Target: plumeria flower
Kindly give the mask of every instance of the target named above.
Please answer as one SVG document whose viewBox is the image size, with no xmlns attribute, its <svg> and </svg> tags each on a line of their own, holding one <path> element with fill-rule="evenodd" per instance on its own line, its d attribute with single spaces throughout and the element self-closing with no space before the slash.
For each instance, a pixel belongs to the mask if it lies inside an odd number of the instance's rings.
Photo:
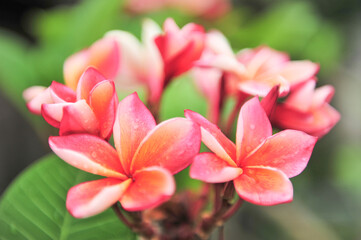
<svg viewBox="0 0 361 240">
<path fill-rule="evenodd" d="M 118 46 L 122 61 L 119 67 L 119 71 L 115 79 L 115 82 L 119 89 L 133 89 L 141 85 L 145 85 L 149 94 L 148 98 L 150 102 L 155 102 L 160 98 L 163 89 L 164 73 L 163 61 L 155 43 L 155 38 L 161 34 L 162 30 L 155 22 L 150 19 L 143 20 L 142 31 L 142 40 L 141 42 L 133 35 L 128 32 L 119 30 L 114 30 L 106 33 L 105 38 L 115 40 Z"/>
<path fill-rule="evenodd" d="M 300 130 L 314 136 L 321 137 L 330 131 L 340 119 L 340 114 L 329 104 L 334 94 L 334 89 L 331 85 L 326 85 L 319 88 L 315 89 L 316 84 L 316 80 L 310 80 L 290 93 L 290 94 L 283 103 L 277 105 L 274 113 L 271 118 L 272 122 L 279 127 L 284 129 L 287 128 Z"/>
<path fill-rule="evenodd" d="M 168 18 L 164 23 L 163 27 L 164 33 L 156 38 L 155 41 L 163 60 L 164 64 L 164 71 L 165 75 L 164 86 L 168 84 L 171 79 L 187 71 L 193 67 L 193 62 L 199 59 L 201 55 L 204 48 L 205 39 L 205 35 L 203 27 L 194 23 L 190 23 L 186 25 L 180 29 L 172 18 Z"/>
<path fill-rule="evenodd" d="M 237 125 L 236 140 L 236 145 L 231 141 L 222 133 L 218 127 L 207 120 L 197 113 L 187 110 L 185 113 L 186 117 L 192 120 L 200 125 L 202 134 L 202 142 L 214 153 L 202 153 L 196 156 L 190 170 L 190 177 L 211 183 L 221 183 L 233 180 L 235 189 L 241 198 L 252 203 L 262 205 L 271 205 L 289 202 L 293 199 L 293 189 L 289 178 L 296 176 L 303 171 L 308 162 L 317 138 L 295 130 L 285 130 L 272 136 L 272 128 L 267 116 L 262 107 L 257 97 L 255 97 L 245 103 L 241 109 Z"/>
<path fill-rule="evenodd" d="M 41 113 L 45 120 L 51 125 L 59 129 L 59 135 L 65 135 L 75 133 L 88 133 L 100 136 L 101 138 L 108 139 L 111 134 L 115 116 L 118 99 L 113 81 L 108 80 L 95 69 L 90 67 L 81 76 L 77 87 L 76 92 L 67 86 L 54 81 L 51 86 L 45 89 L 40 87 L 33 87 L 25 91 L 24 96 L 28 100 L 27 107 L 32 113 L 39 114 Z"/>
<path fill-rule="evenodd" d="M 139 211 L 154 207 L 169 199 L 175 190 L 175 184 L 172 175 L 186 168 L 191 162 L 193 157 L 199 152 L 201 139 L 200 129 L 194 122 L 184 118 L 174 118 L 157 125 L 152 115 L 135 93 L 122 100 L 119 104 L 113 130 L 115 149 L 107 142 L 97 136 L 86 134 L 76 134 L 65 136 L 49 137 L 49 144 L 52 150 L 62 159 L 73 166 L 88 172 L 107 177 L 103 179 L 82 183 L 71 188 L 68 193 L 66 204 L 69 211 L 74 217 L 83 218 L 98 214 L 119 201 L 124 209 L 130 211 Z"/>
<path fill-rule="evenodd" d="M 225 52 L 219 51 L 217 55 L 212 58 L 202 59 L 196 63 L 198 66 L 207 67 L 214 67 L 222 70 L 227 73 L 227 80 L 229 82 L 227 90 L 230 95 L 240 91 L 253 96 L 257 95 L 263 97 L 276 85 L 280 85 L 279 91 L 280 96 L 284 96 L 289 92 L 291 88 L 314 77 L 319 69 L 319 65 L 308 60 L 298 61 L 290 61 L 289 56 L 285 53 L 277 51 L 266 46 L 262 46 L 254 49 L 248 49 L 241 51 L 236 55 L 230 55 L 229 52 L 230 47 L 224 48 Z M 223 46 L 227 44 L 226 38 L 219 38 L 214 42 Z"/>
<path fill-rule="evenodd" d="M 74 54 L 67 58 L 64 64 L 63 69 L 65 84 L 72 89 L 75 90 L 81 75 L 90 65 L 95 68 L 103 75 L 108 79 L 114 79 L 117 74 L 119 70 L 120 62 L 120 56 L 118 46 L 115 41 L 109 38 L 102 38 L 94 43 L 88 48 L 78 52 Z"/>
</svg>

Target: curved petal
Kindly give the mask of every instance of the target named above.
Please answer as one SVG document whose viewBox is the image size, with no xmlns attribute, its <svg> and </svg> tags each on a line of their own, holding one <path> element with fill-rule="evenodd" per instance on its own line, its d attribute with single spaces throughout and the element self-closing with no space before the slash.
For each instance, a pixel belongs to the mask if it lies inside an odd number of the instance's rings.
<svg viewBox="0 0 361 240">
<path fill-rule="evenodd" d="M 243 169 L 244 173 L 234 180 L 234 185 L 236 190 L 240 197 L 249 202 L 254 204 L 267 206 L 290 202 L 293 198 L 293 189 L 292 184 L 285 174 L 281 171 L 272 168 L 266 167 L 256 167 L 248 168 L 248 167 Z"/>
<path fill-rule="evenodd" d="M 261 105 L 268 117 L 270 118 L 270 117 L 273 113 L 276 107 L 277 100 L 279 96 L 279 90 L 280 86 L 278 85 L 277 85 L 273 87 L 269 92 L 261 101 Z"/>
<path fill-rule="evenodd" d="M 219 157 L 227 162 L 231 166 L 236 166 L 235 160 L 236 158 L 236 149 L 235 144 L 226 137 L 217 126 L 213 124 L 199 114 L 190 110 L 185 110 L 185 116 L 196 123 L 201 127 L 202 141 L 207 147 Z"/>
<path fill-rule="evenodd" d="M 285 173 L 289 178 L 300 174 L 306 167 L 313 150 L 315 143 L 316 145 L 317 138 L 300 131 L 294 130 L 285 130 L 274 135 L 266 140 L 263 145 L 250 155 L 243 162 L 244 166 L 264 166 L 278 169 Z"/>
<path fill-rule="evenodd" d="M 122 197 L 124 193 L 128 188 L 132 181 L 130 178 L 124 181 L 118 179 L 112 178 L 106 178 L 99 180 L 91 181 L 82 183 L 73 187 L 69 190 L 67 195 L 66 206 L 71 215 L 76 218 L 86 218 L 98 214 L 102 212 L 114 204 Z"/>
<path fill-rule="evenodd" d="M 59 135 L 67 135 L 75 133 L 88 133 L 94 135 L 99 135 L 99 123 L 97 119 L 92 110 L 85 101 L 84 99 L 73 104 L 63 107 L 63 116 L 60 123 L 59 130 Z"/>
<path fill-rule="evenodd" d="M 96 85 L 101 82 L 107 79 L 98 71 L 94 68 L 92 67 L 88 67 L 81 76 L 78 83 L 77 90 L 76 94 L 77 94 L 77 100 L 84 99 L 87 101 L 88 105 L 89 103 L 89 97 L 90 93 L 95 86 Z"/>
<path fill-rule="evenodd" d="M 314 77 L 317 73 L 319 70 L 319 64 L 313 63 L 314 62 L 303 60 L 305 61 L 293 61 L 287 62 L 280 73 L 282 76 L 289 81 L 291 85 L 294 85 L 307 80 Z"/>
<path fill-rule="evenodd" d="M 39 86 L 35 86 L 27 89 L 23 92 L 23 98 L 27 101 L 26 105 L 30 112 L 34 114 L 40 115 L 41 113 L 41 109 L 43 104 L 47 104 L 54 103 L 50 93 L 50 89 L 48 88 L 43 87 Z"/>
<path fill-rule="evenodd" d="M 135 153 L 139 146 L 141 142 L 145 137 L 156 125 L 155 119 L 150 112 L 138 97 L 137 93 L 133 93 L 125 98 L 119 103 L 113 130 L 113 135 L 115 146 L 118 152 L 123 167 L 127 173 L 130 173 L 130 165 Z"/>
<path fill-rule="evenodd" d="M 125 175 L 121 165 L 116 151 L 109 143 L 98 137 L 87 134 L 71 134 L 73 135 L 63 136 L 49 137 L 49 146 L 59 157 L 69 164 L 84 171 L 91 173 L 108 177 L 115 177 L 123 180 L 127 178 Z"/>
<path fill-rule="evenodd" d="M 79 79 L 83 72 L 86 68 L 88 66 L 89 52 L 88 50 L 82 50 L 72 55 L 65 60 L 63 67 L 63 72 L 65 84 L 69 87 L 74 90 L 76 90 Z"/>
<path fill-rule="evenodd" d="M 175 191 L 175 182 L 173 177 L 169 171 L 160 167 L 151 167 L 149 168 L 145 168 L 135 173 L 133 176 L 134 181 L 129 187 L 122 198 L 120 200 L 121 204 L 125 210 L 130 211 L 139 211 L 154 207 L 155 207 L 168 200 L 172 196 Z"/>
<path fill-rule="evenodd" d="M 221 183 L 230 181 L 238 177 L 243 172 L 241 168 L 232 167 L 225 161 L 221 159 L 212 153 L 200 153 L 195 157 L 190 169 L 190 177 L 196 179 L 206 182 L 211 183 Z"/>
<path fill-rule="evenodd" d="M 43 117 L 48 123 L 54 127 L 59 128 L 60 126 L 60 122 L 62 121 L 63 115 L 63 111 L 64 107 L 74 104 L 75 103 L 55 103 L 51 104 L 42 104 L 41 107 L 41 113 Z"/>
<path fill-rule="evenodd" d="M 110 136 L 113 128 L 115 117 L 118 102 L 118 98 L 115 90 L 114 81 L 105 80 L 95 85 L 91 91 L 89 97 L 89 102 L 92 109 L 99 123 L 100 136 L 105 139 L 108 139 Z"/>
<path fill-rule="evenodd" d="M 314 109 L 322 107 L 322 105 L 329 103 L 332 99 L 334 95 L 335 90 L 333 86 L 329 85 L 326 85 L 319 88 L 315 89 L 313 96 L 312 103 L 312 108 Z"/>
<path fill-rule="evenodd" d="M 257 97 L 255 97 L 245 103 L 241 109 L 239 115 L 237 126 L 236 141 L 237 163 L 242 165 L 244 159 L 249 153 L 255 149 L 268 137 L 272 135 L 272 127 L 268 118 Z"/>
<path fill-rule="evenodd" d="M 54 102 L 55 103 L 74 102 L 76 101 L 76 94 L 72 89 L 65 85 L 57 82 L 55 81 L 53 81 L 49 88 L 50 90 L 51 95 Z"/>
<path fill-rule="evenodd" d="M 191 163 L 194 156 L 199 152 L 201 141 L 201 133 L 198 125 L 187 119 L 181 118 L 174 118 L 163 122 L 150 131 L 140 144 L 134 156 L 131 167 L 131 172 L 139 170 L 145 167 L 160 166 L 168 170 L 173 174 L 177 173 L 187 167 Z"/>
<path fill-rule="evenodd" d="M 287 98 L 284 103 L 285 105 L 289 106 L 289 107 L 305 113 L 309 111 L 312 105 L 312 103 L 314 95 L 314 89 L 316 85 L 316 80 L 312 79 L 303 84 L 293 91 L 291 93 Z"/>
</svg>

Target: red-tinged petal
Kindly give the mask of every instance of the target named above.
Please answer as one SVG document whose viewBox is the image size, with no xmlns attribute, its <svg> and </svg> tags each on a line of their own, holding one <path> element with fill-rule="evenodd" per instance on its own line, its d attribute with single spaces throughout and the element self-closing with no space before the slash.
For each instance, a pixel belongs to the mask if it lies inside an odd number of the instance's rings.
<svg viewBox="0 0 361 240">
<path fill-rule="evenodd" d="M 27 103 L 26 105 L 30 112 L 34 114 L 40 115 L 41 113 L 41 108 L 43 104 L 47 104 L 54 103 L 50 93 L 50 89 L 45 87 L 35 86 L 36 87 L 31 87 L 27 89 L 23 92 L 23 96 L 24 98 Z"/>
<path fill-rule="evenodd" d="M 73 104 L 63 107 L 63 116 L 60 123 L 59 131 L 59 135 L 67 135 L 75 133 L 88 133 L 94 135 L 99 135 L 99 123 L 94 113 L 84 99 Z"/>
<path fill-rule="evenodd" d="M 312 108 L 315 109 L 321 107 L 325 104 L 329 103 L 332 99 L 334 95 L 335 90 L 333 86 L 329 85 L 326 85 L 319 88 L 315 89 L 313 96 L 312 103 Z"/>
<path fill-rule="evenodd" d="M 89 97 L 90 93 L 95 86 L 96 85 L 101 82 L 105 80 L 105 77 L 98 71 L 94 68 L 92 67 L 88 67 L 81 76 L 77 87 L 77 100 L 84 99 L 88 102 L 89 105 Z"/>
<path fill-rule="evenodd" d="M 242 164 L 245 157 L 253 151 L 260 145 L 261 145 L 266 138 L 272 135 L 272 127 L 268 118 L 257 97 L 255 97 L 245 103 L 241 109 L 239 114 L 237 126 L 236 141 L 237 163 Z"/>
<path fill-rule="evenodd" d="M 310 133 L 309 134 L 317 137 L 321 137 L 328 133 L 336 124 L 340 119 L 341 118 L 340 113 L 331 106 L 328 104 L 324 104 L 322 107 L 312 112 L 314 121 L 310 127 L 308 129 L 307 133 Z"/>
<path fill-rule="evenodd" d="M 163 122 L 150 131 L 140 144 L 136 152 L 132 161 L 131 170 L 133 172 L 141 169 L 145 167 L 160 166 L 168 170 L 173 174 L 177 173 L 187 167 L 192 161 L 194 156 L 199 152 L 201 141 L 201 133 L 198 125 L 187 119 L 181 118 L 174 118 Z"/>
<path fill-rule="evenodd" d="M 221 183 L 230 181 L 238 177 L 243 172 L 241 168 L 238 168 L 231 166 L 225 161 L 221 159 L 212 153 L 201 153 L 195 157 L 190 169 L 190 177 L 192 178 L 201 180 L 205 182 L 212 183 Z"/>
<path fill-rule="evenodd" d="M 107 142 L 100 138 L 89 134 L 73 134 L 68 136 L 50 137 L 49 140 L 49 146 L 59 157 L 69 164 L 84 171 L 90 172 L 91 173 L 108 177 L 115 177 L 124 180 L 128 177 L 124 176 L 124 172 L 119 160 L 116 150 Z"/>
<path fill-rule="evenodd" d="M 249 156 L 243 162 L 243 166 L 264 166 L 278 169 L 285 173 L 289 178 L 293 177 L 301 173 L 306 167 L 312 153 L 315 143 L 316 145 L 317 138 L 300 131 L 292 130 L 285 130 L 278 133 L 267 139 L 262 146 Z"/>
<path fill-rule="evenodd" d="M 219 157 L 227 162 L 231 166 L 236 166 L 235 159 L 236 161 L 236 151 L 235 144 L 227 138 L 215 124 L 213 124 L 199 114 L 190 110 L 185 110 L 185 116 L 189 119 L 198 124 L 201 128 L 202 142 L 212 151 Z"/>
<path fill-rule="evenodd" d="M 290 202 L 293 198 L 293 189 L 292 184 L 285 174 L 281 171 L 272 168 L 266 167 L 254 167 L 250 168 L 244 168 L 244 173 L 234 180 L 234 185 L 236 190 L 240 197 L 249 202 L 254 204 L 267 206 Z"/>
<path fill-rule="evenodd" d="M 310 61 L 291 61 L 286 64 L 283 68 L 280 74 L 292 84 L 290 85 L 294 85 L 312 78 L 316 75 L 319 70 L 319 65 Z"/>
<path fill-rule="evenodd" d="M 279 85 L 273 87 L 269 92 L 261 101 L 261 105 L 268 117 L 270 117 L 274 111 L 276 107 L 277 100 L 279 96 Z"/>
<path fill-rule="evenodd" d="M 285 102 L 285 105 L 289 106 L 294 109 L 296 109 L 301 112 L 308 112 L 310 109 L 312 104 L 314 93 L 314 89 L 316 85 L 316 81 L 312 79 L 303 84 L 293 91 L 291 93 L 287 98 Z"/>
<path fill-rule="evenodd" d="M 53 81 L 50 87 L 50 91 L 52 98 L 55 103 L 74 102 L 76 101 L 76 94 L 72 89 L 65 85 L 57 82 Z"/>
<path fill-rule="evenodd" d="M 149 167 L 136 172 L 133 176 L 134 181 L 129 187 L 122 198 L 120 200 L 121 204 L 125 210 L 130 211 L 140 211 L 154 207 L 155 207 L 168 200 L 172 196 L 175 191 L 175 184 L 174 179 L 170 172 L 160 167 Z"/>
<path fill-rule="evenodd" d="M 268 76 L 263 78 L 262 75 L 259 79 L 246 81 L 242 82 L 243 81 L 239 82 L 238 86 L 239 90 L 246 93 L 250 95 L 256 96 L 265 97 L 273 87 L 279 85 L 279 96 L 282 97 L 288 94 L 290 87 L 289 83 L 282 77 L 283 76 L 278 75 L 277 75 Z"/>
<path fill-rule="evenodd" d="M 125 98 L 119 103 L 113 130 L 113 135 L 115 146 L 117 150 L 123 167 L 127 173 L 130 173 L 130 165 L 135 153 L 139 146 L 141 142 L 145 137 L 156 125 L 155 119 L 150 112 L 138 97 L 137 93 L 133 93 Z"/>
<path fill-rule="evenodd" d="M 110 38 L 102 38 L 94 43 L 89 49 L 90 53 L 90 57 L 88 66 L 93 66 L 103 75 L 108 79 L 114 79 L 118 72 L 120 64 L 120 52 L 119 47 L 117 43 L 114 39 Z"/>
<path fill-rule="evenodd" d="M 63 117 L 63 111 L 64 107 L 74 104 L 75 103 L 54 103 L 52 104 L 42 104 L 41 109 L 41 113 L 43 117 L 48 123 L 54 127 L 58 128 L 60 127 L 60 123 Z"/>
<path fill-rule="evenodd" d="M 89 99 L 90 105 L 99 123 L 100 137 L 107 139 L 110 137 L 113 128 L 118 100 L 118 98 L 115 89 L 114 82 L 112 81 L 106 80 L 99 83 L 94 87 L 90 93 Z"/>
<path fill-rule="evenodd" d="M 72 55 L 68 58 L 66 60 L 63 67 L 63 71 L 65 84 L 69 87 L 74 90 L 76 90 L 77 86 L 79 80 L 81 75 L 88 65 L 89 55 L 89 51 L 87 50 L 83 50 L 81 51 L 76 53 Z"/>
<path fill-rule="evenodd" d="M 91 181 L 82 183 L 73 187 L 69 190 L 67 195 L 66 206 L 71 215 L 76 218 L 86 218 L 101 213 L 114 204 L 124 195 L 124 193 L 128 188 L 132 181 L 130 178 L 125 181 L 113 178 L 106 178 L 99 180 Z"/>
</svg>

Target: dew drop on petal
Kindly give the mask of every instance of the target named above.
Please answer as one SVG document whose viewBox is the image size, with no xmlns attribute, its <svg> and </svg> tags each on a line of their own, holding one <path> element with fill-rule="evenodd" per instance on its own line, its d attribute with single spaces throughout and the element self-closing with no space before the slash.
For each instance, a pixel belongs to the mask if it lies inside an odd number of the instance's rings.
<svg viewBox="0 0 361 240">
<path fill-rule="evenodd" d="M 251 130 L 254 130 L 255 129 L 255 125 L 253 124 L 251 124 L 250 127 Z"/>
</svg>

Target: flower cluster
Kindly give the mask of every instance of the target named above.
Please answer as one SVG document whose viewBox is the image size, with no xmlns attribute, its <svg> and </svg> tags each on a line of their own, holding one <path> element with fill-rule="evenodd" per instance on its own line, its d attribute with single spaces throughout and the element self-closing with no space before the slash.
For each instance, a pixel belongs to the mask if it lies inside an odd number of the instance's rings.
<svg viewBox="0 0 361 240">
<path fill-rule="evenodd" d="M 111 31 L 90 47 L 69 57 L 64 64 L 65 85 L 54 81 L 49 88 L 34 86 L 23 92 L 29 109 L 33 114 L 41 114 L 49 124 L 59 129 L 59 136 L 49 137 L 50 148 L 63 160 L 74 167 L 106 178 L 78 184 L 69 190 L 66 203 L 68 211 L 75 217 L 83 218 L 95 215 L 112 206 L 123 222 L 144 237 L 167 236 L 167 227 L 154 227 L 151 221 L 131 213 L 155 208 L 167 201 L 171 200 L 176 188 L 173 175 L 190 166 L 190 177 L 205 182 L 203 191 L 195 198 L 193 211 L 191 229 L 198 237 L 206 239 L 213 228 L 233 214 L 243 200 L 260 205 L 273 205 L 292 201 L 293 195 L 292 185 L 289 179 L 301 173 L 307 165 L 317 139 L 330 131 L 340 118 L 339 113 L 329 105 L 334 92 L 333 86 L 324 86 L 315 90 L 318 64 L 308 61 L 291 61 L 288 55 L 265 46 L 243 50 L 235 55 L 226 39 L 219 31 L 205 32 L 202 26 L 191 23 L 180 29 L 172 19 L 166 19 L 162 29 L 149 19 L 143 22 L 142 43 L 129 33 L 119 30 Z M 157 124 L 163 91 L 173 79 L 187 72 L 191 72 L 196 85 L 208 101 L 208 119 L 190 110 L 185 110 L 185 118 L 173 118 Z M 142 84 L 147 90 L 146 106 L 135 92 L 118 102 L 117 90 L 135 88 Z M 199 213 L 205 209 L 204 195 L 214 194 L 215 198 L 213 213 L 206 215 Z M 233 110 L 227 119 L 221 119 L 224 108 L 224 102 L 231 98 L 235 99 Z M 235 143 L 230 139 L 233 123 L 238 115 Z M 212 151 L 199 153 L 201 141 Z M 273 126 L 283 130 L 273 135 Z M 240 199 L 235 203 L 233 195 L 236 191 Z M 210 190 L 208 182 L 214 186 L 214 193 Z M 121 214 L 127 210 L 129 220 Z M 112 135 L 114 140 L 114 147 L 109 142 Z"/>
</svg>

